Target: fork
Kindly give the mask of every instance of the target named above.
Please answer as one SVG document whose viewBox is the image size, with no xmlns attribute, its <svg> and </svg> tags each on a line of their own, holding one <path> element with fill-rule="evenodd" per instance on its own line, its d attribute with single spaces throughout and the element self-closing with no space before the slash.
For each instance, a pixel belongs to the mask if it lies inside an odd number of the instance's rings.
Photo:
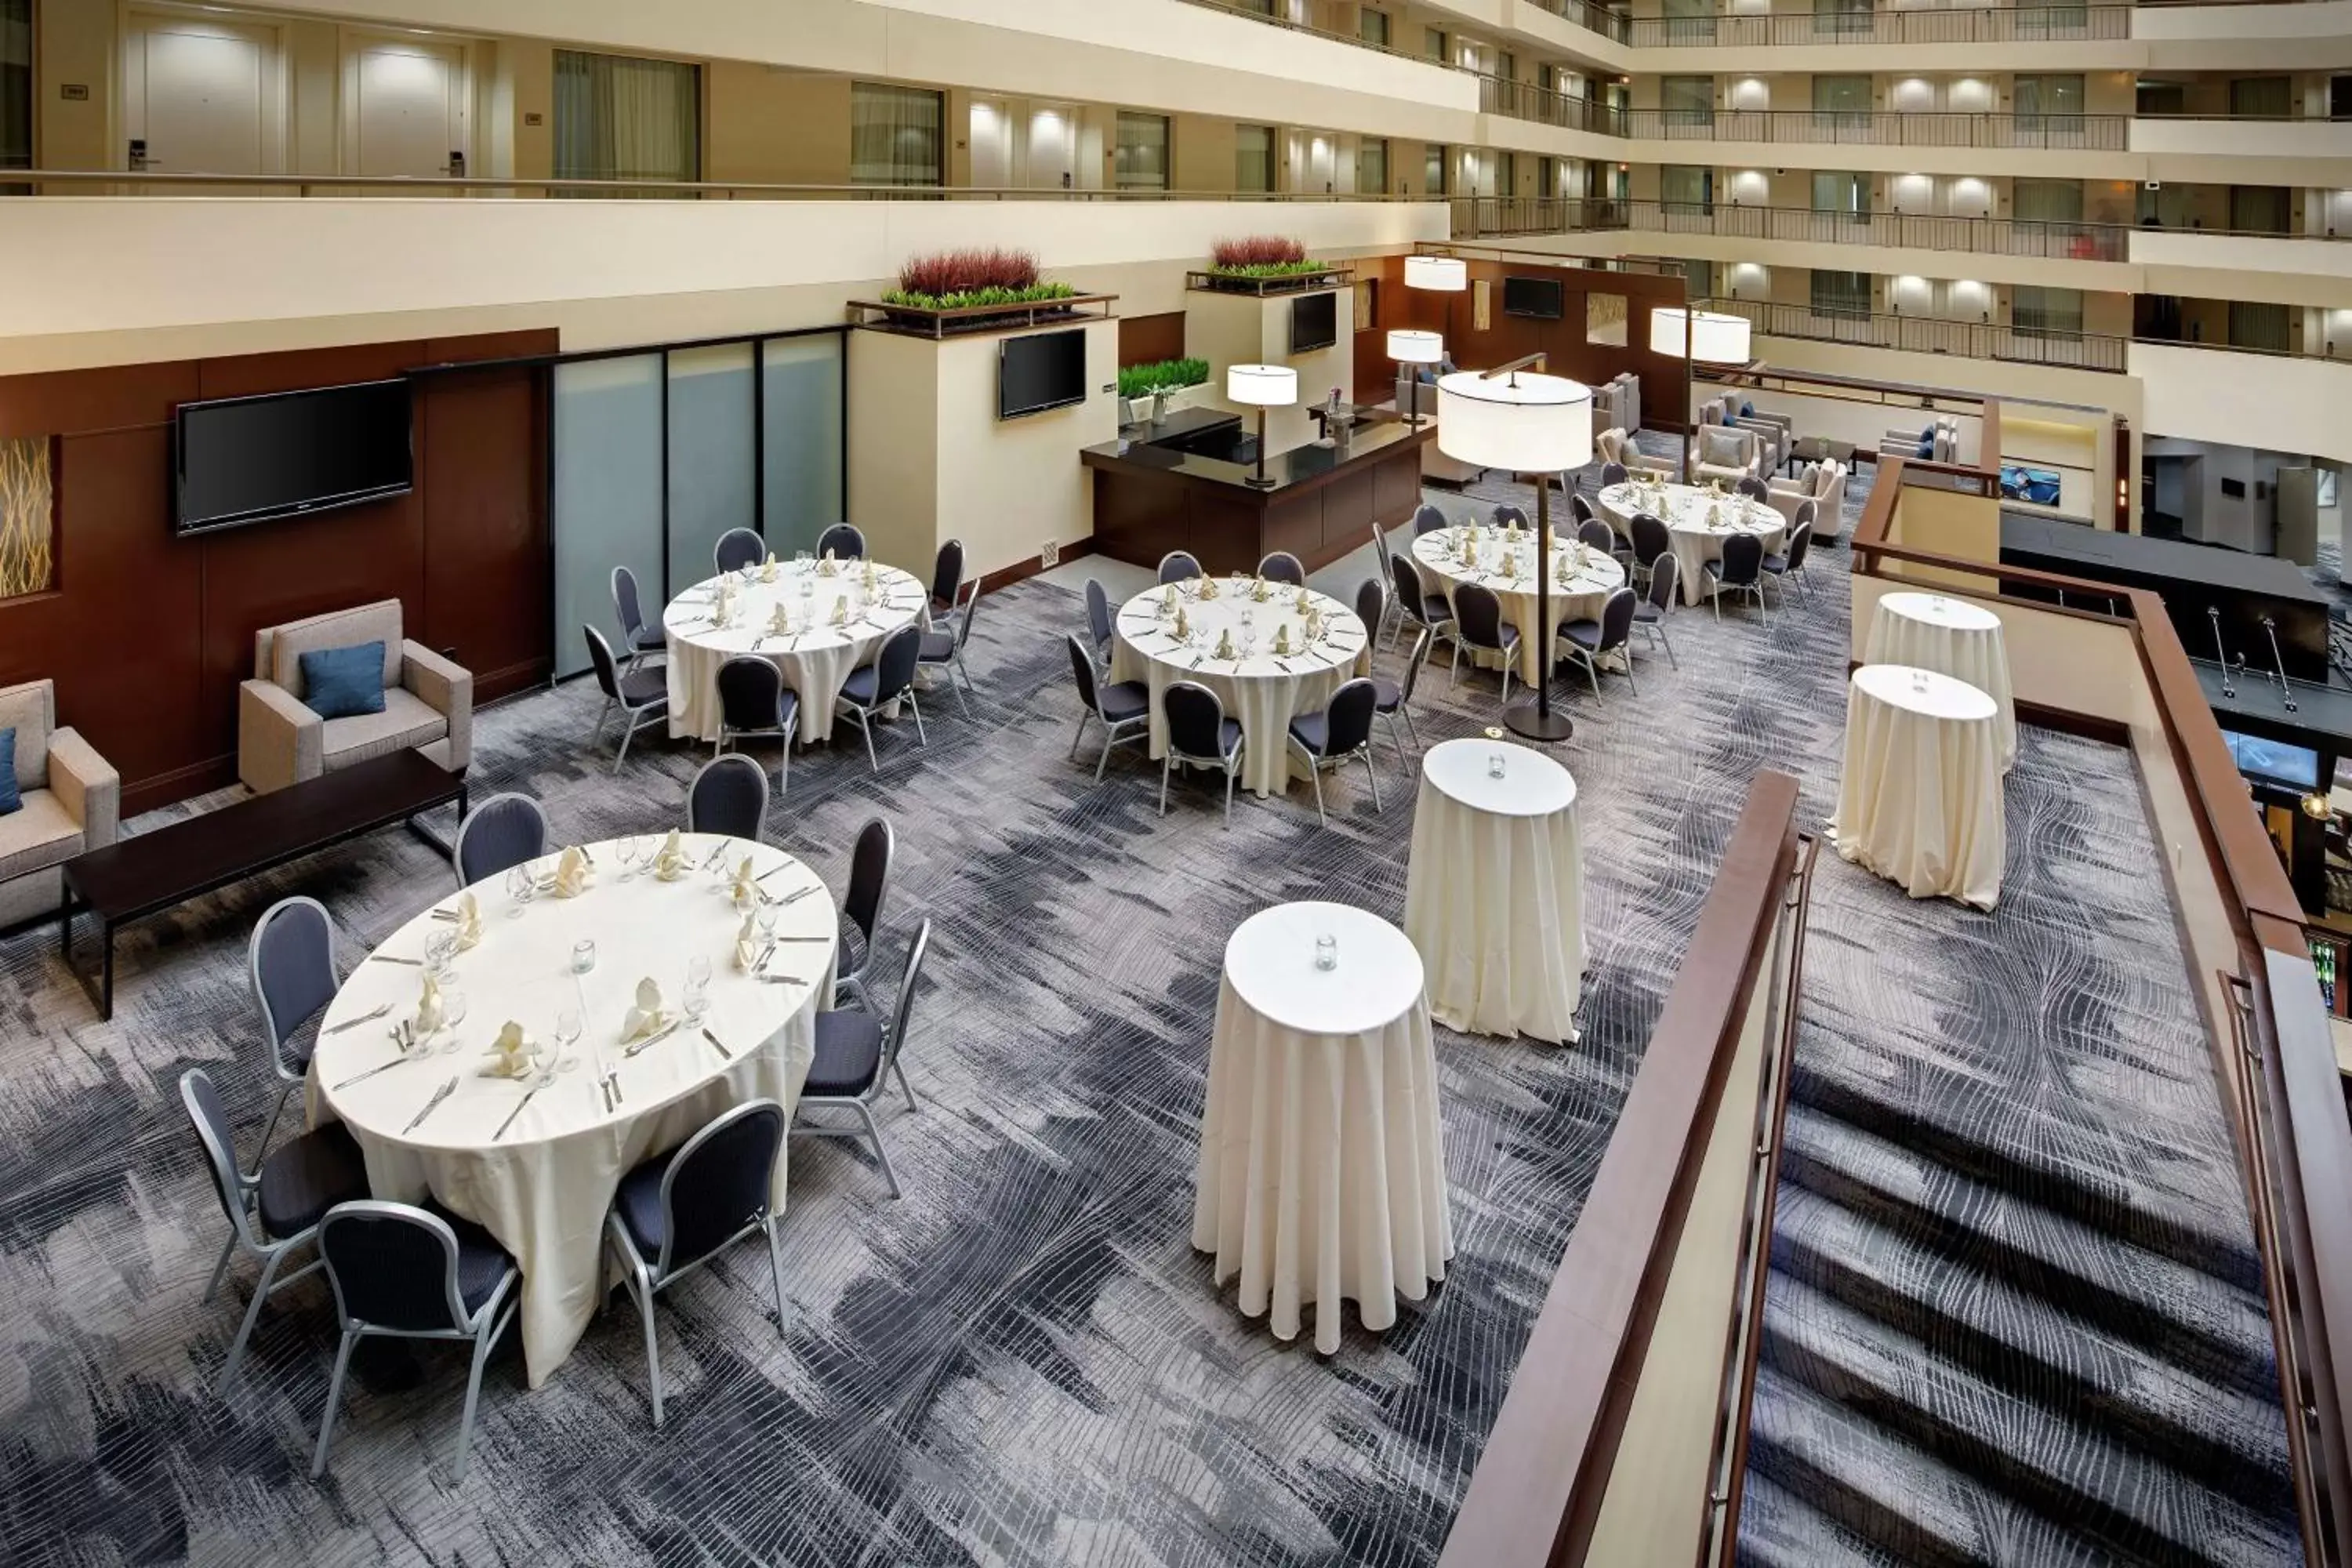
<svg viewBox="0 0 2352 1568">
<path fill-rule="evenodd" d="M 393 1004 L 386 1002 L 371 1011 L 330 1027 L 325 1032 L 331 1034 L 339 1033 L 381 1017 L 391 1010 Z"/>
<path fill-rule="evenodd" d="M 454 1074 L 435 1093 L 404 1130 L 404 1135 L 413 1132 L 442 1102 L 454 1093 L 458 1080 Z"/>
<path fill-rule="evenodd" d="M 541 1085 L 534 1084 L 525 1094 L 494 1132 L 492 1142 L 498 1142 L 540 1090 Z"/>
</svg>

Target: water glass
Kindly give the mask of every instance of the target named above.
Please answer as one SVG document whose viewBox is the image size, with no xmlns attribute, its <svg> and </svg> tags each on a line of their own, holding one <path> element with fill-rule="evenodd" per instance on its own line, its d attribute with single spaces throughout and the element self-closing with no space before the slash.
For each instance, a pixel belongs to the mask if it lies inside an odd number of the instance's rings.
<svg viewBox="0 0 2352 1568">
<path fill-rule="evenodd" d="M 1316 938 L 1315 963 L 1318 970 L 1329 971 L 1336 969 L 1338 959 L 1338 949 L 1335 936 L 1326 931 Z"/>
<path fill-rule="evenodd" d="M 1490 777 L 1499 779 L 1506 775 L 1506 758 L 1503 752 L 1498 750 L 1489 752 L 1487 771 Z"/>
<path fill-rule="evenodd" d="M 461 1044 L 457 1028 L 465 1019 L 467 1010 L 467 999 L 463 990 L 448 987 L 442 992 L 442 1028 L 450 1037 L 440 1047 L 441 1054 L 447 1055 L 456 1053 Z"/>
<path fill-rule="evenodd" d="M 441 931 L 429 938 L 425 947 L 425 971 L 437 981 L 446 978 L 450 971 L 457 945 L 457 935 L 453 931 Z"/>
<path fill-rule="evenodd" d="M 524 907 L 533 900 L 537 890 L 536 879 L 529 865 L 525 864 L 511 868 L 507 874 L 505 885 L 509 902 L 508 919 L 520 918 Z"/>
<path fill-rule="evenodd" d="M 576 974 L 584 974 L 593 970 L 595 964 L 596 953 L 595 944 L 592 940 L 583 939 L 574 943 L 572 950 L 571 963 L 572 972 Z"/>
<path fill-rule="evenodd" d="M 636 873 L 637 851 L 637 839 L 624 837 L 616 843 L 615 852 L 623 870 L 618 880 L 625 883 L 633 879 Z"/>
<path fill-rule="evenodd" d="M 761 902 L 754 912 L 755 927 L 762 937 L 770 937 L 773 935 L 779 919 L 781 905 L 775 901 L 770 900 Z"/>
</svg>

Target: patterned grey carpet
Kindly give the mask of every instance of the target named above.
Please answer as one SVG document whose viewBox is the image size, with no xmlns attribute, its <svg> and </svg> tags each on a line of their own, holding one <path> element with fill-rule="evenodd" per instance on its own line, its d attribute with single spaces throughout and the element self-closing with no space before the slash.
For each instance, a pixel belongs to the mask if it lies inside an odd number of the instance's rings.
<svg viewBox="0 0 2352 1568">
<path fill-rule="evenodd" d="M 877 779 L 848 749 L 803 756 L 771 835 L 841 885 L 856 826 L 879 812 L 899 829 L 894 924 L 925 910 L 939 922 L 908 1061 L 923 1109 L 883 1113 L 905 1201 L 847 1145 L 795 1143 L 781 1326 L 756 1247 L 678 1288 L 660 1309 L 669 1424 L 651 1430 L 635 1316 L 615 1299 L 548 1387 L 529 1394 L 510 1350 L 491 1365 L 468 1479 L 448 1476 L 464 1363 L 438 1349 L 362 1352 L 325 1481 L 305 1476 L 332 1349 L 322 1284 L 304 1283 L 265 1310 L 241 1383 L 225 1402 L 211 1391 L 253 1272 L 241 1263 L 214 1302 L 199 1300 L 223 1227 L 175 1092 L 184 1068 L 210 1066 L 236 1110 L 248 1160 L 268 1105 L 241 967 L 252 919 L 284 894 L 320 897 L 355 944 L 368 944 L 446 885 L 446 866 L 405 834 L 379 834 L 127 931 L 117 1019 L 97 1024 L 42 932 L 0 942 L 0 1558 L 27 1563 L 698 1563 L 1089 1564 L 1424 1563 L 1434 1562 L 1753 773 L 1775 766 L 1801 775 L 1808 824 L 1826 814 L 1836 771 L 1846 638 L 1839 554 L 1786 615 L 1675 617 L 1680 671 L 1644 658 L 1641 696 L 1560 688 L 1580 730 L 1564 757 L 1580 783 L 1591 959 L 1582 1046 L 1566 1052 L 1440 1034 L 1445 1141 L 1458 1251 L 1444 1285 L 1383 1337 L 1356 1328 L 1328 1360 L 1241 1318 L 1188 1242 L 1196 1127 L 1222 943 L 1236 921 L 1271 901 L 1331 896 L 1398 915 L 1412 822 L 1412 773 L 1383 756 L 1384 813 L 1346 782 L 1328 832 L 1305 800 L 1239 804 L 1226 833 L 1205 784 L 1181 788 L 1163 821 L 1139 761 L 1116 757 L 1104 786 L 1064 757 L 1076 711 L 1059 635 L 1083 620 L 1076 594 L 1031 582 L 984 601 L 971 653 L 982 700 L 969 721 L 941 695 L 925 751 L 895 726 Z M 677 820 L 697 752 L 656 745 L 614 780 L 585 739 L 599 700 L 582 683 L 507 702 L 478 717 L 477 787 L 531 790 L 566 839 L 649 830 Z M 1899 986 L 1861 962 L 1823 963 L 1822 996 L 1857 1020 L 1903 1015 L 1930 970 L 1949 988 L 1970 961 L 1938 940 L 2073 953 L 2074 906 L 2035 916 L 2021 846 L 2072 846 L 2013 828 L 2011 903 L 1993 920 L 1923 905 L 1832 860 L 1821 874 L 1816 938 L 1862 950 L 1907 933 Z M 2119 754 L 2031 744 L 2021 773 L 2081 817 L 2114 813 L 2133 787 Z M 1473 733 L 1495 716 L 1491 676 L 1448 691 L 1437 668 L 1415 703 L 1424 741 Z M 2095 858 L 2049 868 L 2093 905 L 2158 898 L 2149 866 Z M 2032 1035 L 2068 1012 L 2074 976 L 2053 958 L 2045 988 L 2011 994 L 1987 1024 Z M 2102 952 L 2095 967 L 2149 992 L 2179 986 L 2178 958 L 2159 942 Z"/>
</svg>

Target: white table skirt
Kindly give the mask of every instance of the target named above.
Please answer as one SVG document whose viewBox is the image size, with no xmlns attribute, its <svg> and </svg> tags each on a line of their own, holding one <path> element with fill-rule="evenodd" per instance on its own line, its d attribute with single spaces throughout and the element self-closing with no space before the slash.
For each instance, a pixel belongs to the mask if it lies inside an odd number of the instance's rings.
<svg viewBox="0 0 2352 1568">
<path fill-rule="evenodd" d="M 1526 573 L 1535 552 L 1532 531 L 1521 531 L 1513 548 L 1522 573 L 1515 577 L 1498 574 L 1507 553 L 1501 531 L 1488 527 L 1476 530 L 1479 566 L 1466 566 L 1460 558 L 1464 530 L 1453 528 L 1424 534 L 1413 542 L 1412 551 L 1417 571 L 1452 603 L 1455 593 L 1465 582 L 1477 581 L 1496 592 L 1503 621 L 1521 633 L 1517 677 L 1532 687 L 1542 679 L 1541 646 L 1537 635 L 1539 602 L 1538 586 Z M 1564 533 L 1556 524 L 1552 533 L 1550 600 L 1557 656 L 1559 626 L 1579 619 L 1598 619 L 1610 592 L 1625 583 L 1624 566 L 1607 554 L 1580 549 L 1571 528 Z M 1473 661 L 1482 668 L 1498 668 L 1501 656 L 1489 650 L 1472 649 Z M 1564 586 L 1557 570 L 1565 562 L 1570 575 Z"/>
<path fill-rule="evenodd" d="M 1724 541 L 1733 532 L 1753 533 L 1760 538 L 1765 554 L 1776 553 L 1782 548 L 1789 525 L 1780 514 L 1765 503 L 1731 495 L 1718 500 L 1703 488 L 1676 484 L 1664 485 L 1661 507 L 1650 509 L 1642 489 L 1629 484 L 1608 487 L 1598 493 L 1599 512 L 1622 535 L 1631 540 L 1630 520 L 1637 510 L 1651 510 L 1667 524 L 1684 605 L 1694 606 L 1706 602 L 1702 567 L 1722 559 Z M 1723 521 L 1719 527 L 1708 524 L 1709 510 L 1719 507 Z"/>
<path fill-rule="evenodd" d="M 1523 1035 L 1552 1043 L 1572 1042 L 1585 949 L 1581 915 L 1583 881 L 1573 779 L 1556 761 L 1527 748 L 1478 739 L 1444 742 L 1424 754 L 1409 868 L 1404 928 L 1423 959 L 1432 1015 L 1457 1030 L 1505 1036 Z M 1490 777 L 1488 758 L 1496 753 L 1507 759 L 1504 777 Z"/>
<path fill-rule="evenodd" d="M 1328 641 L 1279 658 L 1270 651 L 1276 626 L 1288 626 L 1294 647 L 1304 643 L 1303 621 L 1296 608 L 1297 589 L 1281 589 L 1262 604 L 1228 579 L 1221 579 L 1219 597 L 1202 603 L 1179 594 L 1196 643 L 1179 648 L 1154 606 L 1166 589 L 1150 589 L 1122 605 L 1116 620 L 1109 679 L 1114 681 L 1142 680 L 1150 691 L 1149 754 L 1156 761 L 1166 755 L 1166 724 L 1161 699 L 1169 684 L 1191 679 L 1213 690 L 1245 734 L 1241 784 L 1262 797 L 1282 794 L 1293 773 L 1286 730 L 1294 716 L 1319 710 L 1345 680 L 1371 671 L 1373 649 L 1359 618 L 1337 601 L 1318 592 L 1307 595 L 1328 630 Z M 1248 609 L 1256 633 L 1255 652 L 1248 658 L 1220 659 L 1213 656 L 1221 633 L 1233 630 L 1238 648 L 1240 616 Z"/>
<path fill-rule="evenodd" d="M 810 565 L 782 564 L 772 583 L 754 578 L 739 590 L 735 623 L 724 631 L 708 626 L 717 578 L 682 593 L 665 611 L 669 731 L 672 738 L 716 742 L 722 716 L 716 689 L 717 671 L 729 658 L 757 651 L 773 661 L 800 702 L 796 739 L 804 744 L 831 739 L 839 689 L 853 671 L 870 661 L 886 635 L 909 623 L 929 627 L 928 590 L 916 577 L 897 568 L 877 565 L 876 591 L 869 604 L 852 607 L 847 626 L 834 626 L 830 619 L 835 603 L 862 593 L 862 566 L 852 561 L 828 578 Z M 793 631 L 782 638 L 765 634 L 772 613 L 779 603 L 784 605 Z M 805 583 L 813 591 L 805 602 L 799 592 Z"/>
<path fill-rule="evenodd" d="M 2012 768 L 2017 752 L 2017 731 L 2011 682 L 2001 623 L 1997 614 L 1982 605 L 1937 595 L 1907 591 L 1886 594 L 1878 600 L 1866 646 L 1864 663 L 1898 665 L 1940 672 L 1986 692 L 1996 703 L 2002 771 Z"/>
<path fill-rule="evenodd" d="M 1899 884 L 1914 898 L 1948 896 L 1988 911 L 1998 903 L 2004 867 L 2005 826 L 1995 706 L 1989 695 L 1944 675 L 1875 664 L 1856 671 L 1850 685 L 1844 763 L 1832 832 L 1841 857 Z"/>
<path fill-rule="evenodd" d="M 1239 1306 L 1247 1316 L 1267 1315 L 1278 1338 L 1296 1338 L 1306 1302 L 1317 1305 L 1316 1348 L 1333 1354 L 1342 1341 L 1340 1300 L 1353 1299 L 1366 1329 L 1382 1331 L 1395 1324 L 1397 1296 L 1421 1301 L 1454 1253 L 1440 1128 L 1433 1040 L 1412 946 L 1392 927 L 1360 910 L 1322 904 L 1288 904 L 1261 912 L 1238 927 L 1229 946 L 1209 1065 L 1192 1244 L 1214 1255 L 1217 1283 L 1239 1275 Z M 1246 971 L 1270 963 L 1293 970 L 1306 1005 L 1276 1005 L 1271 1016 L 1244 997 L 1267 988 Z M 1340 963 L 1333 972 L 1313 969 L 1313 933 L 1324 928 L 1339 932 Z M 1312 1013 L 1328 1013 L 1340 1027 L 1330 1033 L 1296 1026 Z M 1410 989 L 1411 1001 L 1386 1019 L 1384 997 Z"/>
<path fill-rule="evenodd" d="M 456 957 L 449 984 L 467 994 L 467 1016 L 416 1058 L 352 1084 L 344 1081 L 397 1056 L 386 1026 L 413 1012 L 423 984 L 419 968 L 369 960 L 357 966 L 326 1012 L 307 1088 L 311 1123 L 344 1120 L 362 1152 L 373 1196 L 414 1203 L 428 1195 L 487 1228 L 517 1259 L 522 1273 L 519 1315 L 529 1382 L 538 1388 L 567 1357 L 603 1299 L 604 1222 L 621 1177 L 641 1162 L 675 1147 L 725 1110 L 756 1097 L 775 1098 L 791 1116 L 813 1059 L 814 1014 L 830 999 L 837 947 L 837 913 L 816 876 L 779 850 L 731 841 L 730 859 L 753 855 L 756 871 L 777 870 L 760 885 L 776 898 L 815 888 L 780 910 L 776 934 L 816 939 L 779 944 L 771 972 L 802 976 L 810 984 L 763 984 L 736 969 L 731 950 L 740 921 L 719 880 L 698 869 L 719 839 L 686 835 L 692 874 L 667 884 L 643 874 L 623 886 L 617 843 L 593 845 L 598 881 L 575 900 L 541 894 L 513 920 L 501 878 L 475 885 L 484 925 L 480 945 Z M 577 1066 L 532 1097 L 502 1139 L 495 1132 L 530 1084 L 480 1075 L 488 1045 L 510 1017 L 540 1039 L 551 1038 L 558 1012 L 576 1008 L 583 1016 Z M 734 1055 L 730 1063 L 690 1024 L 634 1058 L 622 1056 L 621 1026 L 639 977 L 654 977 L 673 1014 L 680 1007 L 686 965 L 696 955 L 713 966 L 706 1025 Z M 418 957 L 431 936 L 454 929 L 425 912 L 391 935 L 378 952 Z M 597 942 L 596 967 L 577 978 L 568 969 L 572 944 L 584 936 Z M 405 1125 L 451 1076 L 457 1090 L 412 1133 Z M 616 1071 L 625 1101 L 607 1112 L 596 1086 L 604 1067 Z M 380 1020 L 335 1028 L 388 1001 L 394 1010 Z M 784 1206 L 787 1163 L 779 1153 L 773 1201 Z"/>
</svg>

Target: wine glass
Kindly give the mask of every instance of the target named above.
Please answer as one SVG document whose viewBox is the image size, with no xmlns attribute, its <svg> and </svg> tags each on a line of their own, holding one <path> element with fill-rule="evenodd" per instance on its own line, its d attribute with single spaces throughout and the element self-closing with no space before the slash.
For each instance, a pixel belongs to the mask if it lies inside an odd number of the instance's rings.
<svg viewBox="0 0 2352 1568">
<path fill-rule="evenodd" d="M 763 939 L 772 937 L 779 920 L 781 906 L 777 901 L 763 900 L 754 911 L 754 919 L 757 931 Z"/>
<path fill-rule="evenodd" d="M 506 875 L 505 887 L 509 901 L 507 916 L 510 919 L 520 918 L 525 906 L 532 900 L 537 891 L 537 881 L 528 863 L 511 868 Z"/>
<path fill-rule="evenodd" d="M 553 1068 L 542 1069 L 542 1083 L 556 1071 L 568 1071 L 576 1067 L 578 1058 L 573 1050 L 584 1029 L 582 1016 L 575 1008 L 559 1011 L 554 1033 L 561 1052 L 553 1059 Z"/>
<path fill-rule="evenodd" d="M 456 931 L 441 931 L 435 934 L 427 942 L 425 948 L 426 972 L 437 981 L 446 978 L 450 972 L 458 940 Z"/>
<path fill-rule="evenodd" d="M 441 1029 L 450 1037 L 440 1047 L 441 1054 L 449 1055 L 457 1052 L 461 1043 L 457 1029 L 467 1015 L 467 995 L 460 989 L 449 988 L 443 991 Z"/>
<path fill-rule="evenodd" d="M 622 872 L 619 880 L 625 883 L 632 880 L 636 873 L 637 851 L 638 839 L 625 837 L 618 841 L 615 847 L 616 855 L 622 868 Z"/>
</svg>

